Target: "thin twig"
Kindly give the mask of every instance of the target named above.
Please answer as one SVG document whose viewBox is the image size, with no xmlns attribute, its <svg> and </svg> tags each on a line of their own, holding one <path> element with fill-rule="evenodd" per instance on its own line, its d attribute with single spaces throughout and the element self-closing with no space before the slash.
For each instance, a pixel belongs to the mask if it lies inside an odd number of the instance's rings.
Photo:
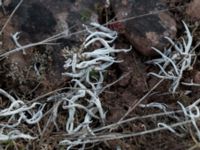
<svg viewBox="0 0 200 150">
<path fill-rule="evenodd" d="M 123 117 L 121 117 L 121 119 L 117 122 L 119 122 L 125 119 L 137 106 L 151 94 L 164 80 L 165 79 L 160 79 L 162 80 L 158 80 L 160 81 L 158 82 L 153 86 L 155 87 L 153 87 L 140 99 L 133 104 L 134 105 L 130 107 L 128 111 L 127 111 Z"/>
<path fill-rule="evenodd" d="M 20 1 L 12 12 L 11 14 L 2 28 L 0 32 L 0 36 L 1 35 L 10 21 L 12 17 L 13 17 L 15 13 L 18 9 L 22 3 L 23 1 L 24 0 L 20 0 Z"/>
</svg>

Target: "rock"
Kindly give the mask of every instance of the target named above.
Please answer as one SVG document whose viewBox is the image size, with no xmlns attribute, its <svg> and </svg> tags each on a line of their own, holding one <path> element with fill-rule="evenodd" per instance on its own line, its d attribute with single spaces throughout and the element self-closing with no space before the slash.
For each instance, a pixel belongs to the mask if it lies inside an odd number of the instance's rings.
<svg viewBox="0 0 200 150">
<path fill-rule="evenodd" d="M 194 82 L 195 83 L 200 84 L 200 71 L 197 71 L 194 76 L 193 78 Z"/>
<path fill-rule="evenodd" d="M 153 12 L 157 12 L 156 11 L 165 9 L 168 7 L 160 0 L 157 1 L 153 0 L 136 0 L 132 1 L 124 0 L 113 0 L 112 2 L 114 11 L 118 20 L 125 20 L 128 18 L 135 17 L 135 18 L 125 21 L 121 22 L 120 30 L 123 26 L 123 29 L 121 31 L 139 52 L 147 56 L 150 56 L 156 53 L 151 49 L 151 47 L 155 47 L 162 50 L 168 43 L 166 39 L 163 38 L 166 36 L 173 38 L 176 36 L 177 29 L 175 20 L 170 16 L 169 12 L 162 12 L 154 14 L 150 14 Z"/>
<path fill-rule="evenodd" d="M 24 0 L 16 12 L 11 21 L 6 28 L 3 37 L 3 50 L 11 50 L 16 48 L 16 46 L 13 42 L 10 35 L 20 31 L 20 37 L 18 41 L 21 45 L 25 45 L 43 40 L 61 32 L 66 31 L 66 35 L 83 30 L 82 24 L 87 24 L 93 21 L 98 21 L 98 13 L 104 6 L 106 1 L 99 1 L 89 0 L 85 1 L 65 0 L 67 1 L 59 0 Z M 59 43 L 55 45 L 41 46 L 30 48 L 26 51 L 27 55 L 24 55 L 20 52 L 15 53 L 6 58 L 4 62 L 8 69 L 3 80 L 10 80 L 12 87 L 8 85 L 8 88 L 18 87 L 19 93 L 26 94 L 34 89 L 34 94 L 39 95 L 46 93 L 55 89 L 61 88 L 69 79 L 61 75 L 65 71 L 63 67 L 65 59 L 63 55 L 63 50 L 65 46 L 70 49 L 75 48 L 79 49 L 85 35 L 77 34 L 76 35 L 67 37 L 55 41 L 54 42 Z M 9 15 L 17 5 L 20 0 L 5 0 L 4 2 L 6 13 Z"/>
<path fill-rule="evenodd" d="M 5 59 L 4 64 L 6 66 L 6 73 L 3 79 L 2 80 L 10 79 L 9 80 L 9 85 L 7 85 L 7 88 L 12 88 L 17 87 L 18 92 L 24 94 L 22 95 L 27 95 L 32 94 L 31 90 L 36 89 L 32 92 L 36 93 L 37 91 L 38 95 L 40 95 L 58 88 L 63 86 L 68 80 L 69 79 L 61 75 L 64 72 L 63 63 L 65 60 L 62 53 L 62 49 L 58 49 L 56 52 L 55 49 L 51 47 L 39 47 L 35 48 L 29 49 L 29 52 L 25 55 L 22 53 L 15 53 L 11 55 Z"/>
<path fill-rule="evenodd" d="M 83 1 L 67 0 L 69 1 L 57 0 L 27 0 L 22 3 L 20 7 L 17 11 L 13 19 L 16 27 L 21 31 L 30 35 L 32 40 L 39 41 L 51 35 L 54 35 L 61 32 L 65 30 L 69 33 L 79 31 L 84 29 L 82 24 L 90 23 L 92 21 L 98 21 L 98 12 L 103 8 L 105 4 L 105 0 L 98 2 L 91 0 Z M 6 9 L 11 12 L 15 8 L 19 1 L 20 0 L 11 0 L 13 1 L 6 5 Z M 80 38 L 78 34 L 77 39 Z"/>
<path fill-rule="evenodd" d="M 200 12 L 200 1 L 198 0 L 194 0 L 192 1 L 191 1 L 189 5 L 187 7 L 186 12 L 189 17 L 191 17 L 192 20 L 199 20 L 200 18 L 200 14 L 199 16 Z"/>
</svg>

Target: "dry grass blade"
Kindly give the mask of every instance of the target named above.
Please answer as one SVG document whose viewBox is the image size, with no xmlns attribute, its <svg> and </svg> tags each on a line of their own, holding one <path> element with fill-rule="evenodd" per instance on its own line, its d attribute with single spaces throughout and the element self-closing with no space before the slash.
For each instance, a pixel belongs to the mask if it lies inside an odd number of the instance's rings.
<svg viewBox="0 0 200 150">
<path fill-rule="evenodd" d="M 20 6 L 22 4 L 23 0 L 20 0 L 20 1 L 11 14 L 4 25 L 0 31 L 0 35 L 1 35 L 10 21 L 13 16 Z M 0 5 L 1 3 L 0 7 L 2 4 L 2 0 L 1 0 Z"/>
</svg>

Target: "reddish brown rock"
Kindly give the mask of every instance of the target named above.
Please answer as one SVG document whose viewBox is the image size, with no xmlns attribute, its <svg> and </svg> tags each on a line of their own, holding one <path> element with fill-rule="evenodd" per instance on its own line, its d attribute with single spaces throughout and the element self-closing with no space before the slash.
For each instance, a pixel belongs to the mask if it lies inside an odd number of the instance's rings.
<svg viewBox="0 0 200 150">
<path fill-rule="evenodd" d="M 199 20 L 200 18 L 200 1 L 198 0 L 194 0 L 192 1 L 191 1 L 187 8 L 186 13 L 187 13 L 190 18 L 191 16 L 191 19 L 195 20 Z"/>
<path fill-rule="evenodd" d="M 200 71 L 197 71 L 194 76 L 193 78 L 194 82 L 195 83 L 196 83 L 200 84 Z"/>
<path fill-rule="evenodd" d="M 116 14 L 118 20 L 126 20 L 121 23 L 124 28 L 123 32 L 127 38 L 133 45 L 138 51 L 147 56 L 152 55 L 155 53 L 151 48 L 151 47 L 155 47 L 161 49 L 163 49 L 169 43 L 163 38 L 166 36 L 173 38 L 176 36 L 177 29 L 176 28 L 176 23 L 174 19 L 170 16 L 169 12 L 158 12 L 159 11 L 160 10 L 167 9 L 167 6 L 160 0 L 154 1 L 156 0 L 138 0 L 132 1 L 122 0 L 124 1 L 118 0 L 114 0 L 113 3 L 114 10 Z M 153 13 L 153 12 L 157 12 L 159 13 Z M 127 20 L 125 19 L 130 18 Z"/>
</svg>

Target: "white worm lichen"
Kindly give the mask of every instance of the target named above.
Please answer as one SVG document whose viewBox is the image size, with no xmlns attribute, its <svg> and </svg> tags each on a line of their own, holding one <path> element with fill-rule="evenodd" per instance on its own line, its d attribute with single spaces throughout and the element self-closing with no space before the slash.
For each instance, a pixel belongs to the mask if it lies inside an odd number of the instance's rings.
<svg viewBox="0 0 200 150">
<path fill-rule="evenodd" d="M 196 130 L 196 135 L 199 139 L 200 135 L 199 124 L 198 124 L 200 116 L 199 103 L 200 105 L 200 98 L 193 103 L 185 108 L 180 102 L 178 102 L 181 107 L 181 109 L 180 110 L 168 111 L 162 112 L 164 113 L 149 114 L 145 116 L 139 116 L 127 119 L 120 122 L 94 129 L 93 131 L 94 135 L 90 134 L 79 133 L 79 134 L 83 136 L 73 136 L 68 139 L 61 141 L 60 144 L 64 145 L 68 145 L 69 149 L 75 146 L 79 145 L 83 145 L 83 147 L 87 144 L 92 144 L 97 143 L 101 141 L 113 140 L 127 138 L 145 135 L 148 134 L 162 131 L 163 130 L 167 130 L 178 136 L 182 136 L 190 130 L 191 132 L 191 128 L 194 133 Z M 157 120 L 156 127 L 154 127 L 150 129 L 145 129 L 142 131 L 137 132 L 121 133 L 115 133 L 109 132 L 112 126 L 113 127 L 123 126 L 123 124 L 132 122 L 132 121 L 136 122 L 139 120 L 151 119 L 149 118 L 153 119 L 153 118 Z M 173 118 L 177 121 L 176 122 L 168 124 L 164 122 L 159 122 L 160 117 L 162 117 L 166 122 L 166 118 Z M 192 126 L 187 126 L 190 125 Z"/>
<path fill-rule="evenodd" d="M 33 139 L 35 138 L 29 135 L 30 134 L 25 134 L 17 129 L 19 125 L 23 122 L 27 123 L 28 124 L 35 124 L 39 122 L 43 116 L 43 112 L 42 112 L 45 106 L 45 104 L 37 103 L 33 103 L 29 106 L 25 104 L 22 100 L 17 100 L 5 91 L 1 89 L 0 90 L 0 94 L 6 98 L 10 101 L 10 105 L 8 108 L 0 109 L 0 118 L 4 120 L 4 122 L 0 123 L 0 141 L 5 140 L 9 140 L 20 138 L 29 139 Z M 3 133 L 5 130 L 7 134 Z M 6 121 L 7 119 L 7 123 Z"/>
<path fill-rule="evenodd" d="M 23 51 L 23 54 L 26 54 L 25 49 L 23 49 L 22 46 L 18 41 L 20 37 L 19 34 L 20 36 L 20 32 L 16 32 L 16 33 L 11 35 L 11 37 L 13 41 L 17 47 L 18 48 L 22 48 Z"/>
<path fill-rule="evenodd" d="M 164 79 L 172 81 L 172 83 L 169 89 L 172 93 L 175 93 L 179 85 L 183 75 L 184 71 L 192 69 L 192 66 L 196 56 L 195 51 L 191 48 L 193 39 L 191 34 L 185 22 L 183 22 L 183 24 L 185 28 L 187 37 L 187 42 L 183 37 L 182 39 L 182 43 L 180 42 L 174 42 L 168 37 L 165 38 L 170 42 L 171 46 L 167 49 L 164 50 L 164 52 L 162 52 L 159 50 L 155 48 L 153 48 L 158 54 L 162 56 L 162 58 L 154 59 L 147 62 L 148 64 L 152 64 L 158 66 L 160 70 L 159 73 L 150 72 L 148 75 L 151 75 L 161 79 Z"/>
<path fill-rule="evenodd" d="M 75 52 L 66 50 L 66 59 L 64 67 L 67 71 L 63 73 L 64 76 L 71 77 L 72 86 L 72 90 L 70 90 L 55 103 L 62 104 L 62 108 L 68 112 L 68 115 L 66 125 L 66 130 L 68 134 L 74 134 L 79 132 L 83 130 L 86 130 L 85 134 L 82 134 L 81 137 L 89 135 L 94 135 L 93 131 L 90 125 L 94 120 L 98 120 L 103 125 L 106 118 L 105 111 L 104 112 L 99 95 L 102 93 L 104 78 L 104 73 L 108 67 L 110 67 L 113 63 L 117 63 L 122 62 L 117 60 L 114 56 L 115 53 L 124 52 L 128 52 L 132 49 L 115 49 L 112 44 L 117 37 L 117 32 L 111 30 L 107 28 L 96 23 L 91 23 L 92 29 L 90 29 L 86 26 L 85 26 L 88 33 L 89 34 L 86 38 L 82 46 L 79 50 Z M 75 119 L 77 115 L 78 111 L 82 110 L 84 113 L 84 117 L 79 120 Z M 94 44 L 101 44 L 100 48 L 92 49 Z M 56 97 L 48 99 L 53 101 Z M 55 112 L 57 113 L 57 107 L 55 107 Z M 73 147 L 74 144 L 68 147 L 69 148 Z M 67 143 L 70 143 L 70 140 L 67 140 Z M 65 142 L 61 141 L 61 143 L 66 143 L 66 139 Z M 77 139 L 77 143 L 81 142 Z M 57 117 L 57 114 L 53 115 Z M 56 118 L 53 119 L 55 122 Z M 62 101 L 62 103 L 59 102 Z"/>
</svg>

